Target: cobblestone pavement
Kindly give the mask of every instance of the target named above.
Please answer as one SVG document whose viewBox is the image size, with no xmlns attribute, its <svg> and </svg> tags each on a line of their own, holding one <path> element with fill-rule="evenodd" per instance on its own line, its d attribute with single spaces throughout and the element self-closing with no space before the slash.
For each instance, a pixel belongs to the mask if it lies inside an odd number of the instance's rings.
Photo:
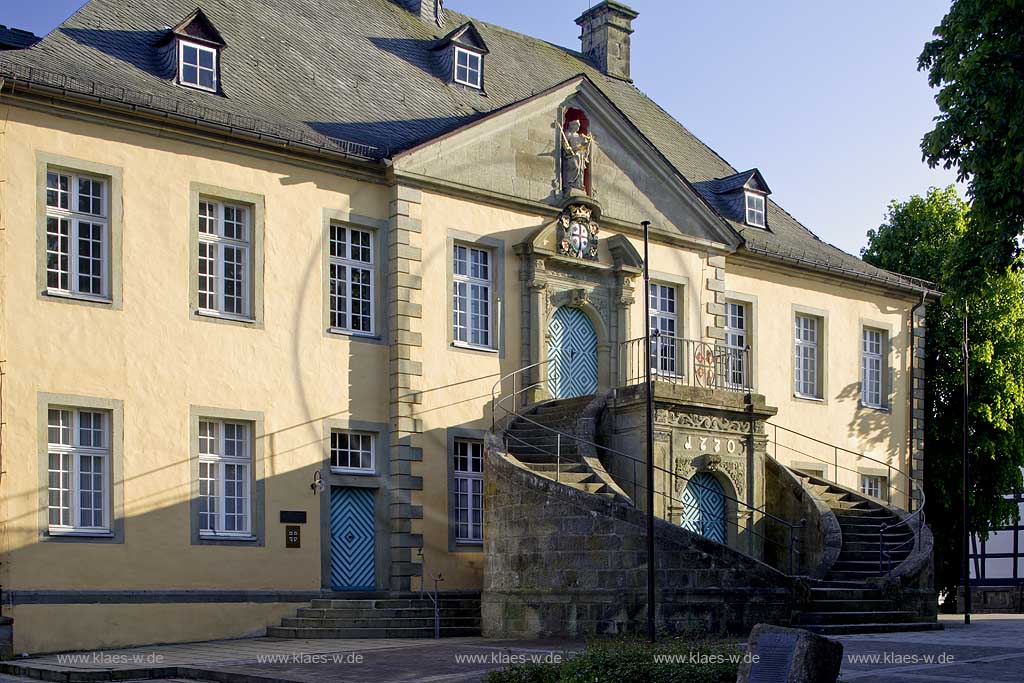
<svg viewBox="0 0 1024 683">
<path fill-rule="evenodd" d="M 959 615 L 942 615 L 939 620 L 946 627 L 941 631 L 851 635 L 838 638 L 844 645 L 844 661 L 841 680 L 845 683 L 860 681 L 867 683 L 1019 683 L 1024 680 L 1024 615 L 975 615 L 969 628 L 963 625 L 963 617 Z"/>
<path fill-rule="evenodd" d="M 33 677 L 54 680 L 75 671 L 101 675 L 108 671 L 121 680 L 127 677 L 172 683 L 179 683 L 179 677 L 202 678 L 202 674 L 230 683 L 476 683 L 489 670 L 504 668 L 509 661 L 570 655 L 582 644 L 562 641 L 503 641 L 468 638 L 433 640 L 288 640 L 261 638 L 161 646 L 37 657 L 11 662 Z M 962 625 L 962 617 L 942 616 L 943 631 L 840 636 L 844 648 L 843 683 L 1018 683 L 1024 679 L 1024 615 L 977 615 L 969 628 Z M 0 683 L 26 683 L 31 679 L 13 675 L 0 675 Z"/>
</svg>

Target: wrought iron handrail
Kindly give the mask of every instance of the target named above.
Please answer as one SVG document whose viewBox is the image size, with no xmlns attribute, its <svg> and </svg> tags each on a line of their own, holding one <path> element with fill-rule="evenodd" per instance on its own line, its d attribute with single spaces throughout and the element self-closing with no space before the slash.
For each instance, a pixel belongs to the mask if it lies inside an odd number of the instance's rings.
<svg viewBox="0 0 1024 683">
<path fill-rule="evenodd" d="M 545 384 L 544 380 L 529 381 L 521 378 L 548 361 L 541 361 L 519 369 L 498 379 L 492 388 L 491 410 L 492 414 L 492 433 L 497 423 L 499 411 L 503 412 L 502 419 L 513 416 L 555 436 L 559 444 L 559 453 L 552 453 L 546 449 L 505 433 L 506 452 L 509 438 L 541 454 L 551 456 L 560 461 L 560 443 L 563 438 L 594 448 L 596 452 L 602 452 L 627 459 L 633 466 L 633 475 L 630 480 L 633 488 L 645 488 L 636 477 L 635 470 L 637 464 L 646 464 L 646 462 L 627 453 L 589 441 L 577 435 L 561 431 L 536 421 L 529 416 L 509 409 L 505 404 L 511 399 L 514 408 L 519 395 L 530 389 L 541 387 Z M 713 492 L 747 512 L 760 514 L 762 518 L 782 524 L 788 531 L 788 544 L 782 544 L 750 527 L 743 529 L 753 536 L 781 547 L 788 547 L 789 559 L 789 575 L 794 575 L 794 569 L 799 567 L 799 557 L 802 551 L 796 546 L 797 531 L 803 529 L 806 523 L 803 519 L 798 523 L 794 523 L 719 491 Z M 708 487 L 686 476 L 653 464 L 654 470 L 666 474 L 674 481 L 680 479 L 703 490 L 713 490 Z M 657 490 L 653 492 L 671 502 L 676 502 L 671 493 Z M 512 393 L 501 395 L 501 389 L 508 381 L 512 382 Z M 738 521 L 729 520 L 727 515 L 725 521 L 740 529 Z"/>
<path fill-rule="evenodd" d="M 832 465 L 837 472 L 837 484 L 838 482 L 838 469 L 860 475 L 861 471 L 839 463 L 839 451 L 853 456 L 860 460 L 867 460 L 887 468 L 886 482 L 886 501 L 892 504 L 892 491 L 906 495 L 908 502 L 912 499 L 913 492 L 909 487 L 905 488 L 896 483 L 893 477 L 894 472 L 907 480 L 908 484 L 913 481 L 909 474 L 903 471 L 899 467 L 873 457 L 840 447 L 780 426 L 774 423 L 767 423 L 772 429 L 775 437 L 768 440 L 774 447 L 776 459 L 779 459 L 779 448 L 784 449 L 790 453 L 809 458 L 826 465 Z M 833 450 L 833 456 L 830 460 L 781 442 L 778 437 L 778 430 L 813 441 Z"/>
<path fill-rule="evenodd" d="M 652 374 L 657 381 L 701 388 L 721 389 L 735 391 L 750 391 L 750 348 L 725 345 L 661 334 L 656 331 L 651 334 L 651 353 L 648 358 L 645 338 L 630 339 L 621 343 L 618 350 L 619 367 L 623 374 L 621 386 L 641 384 L 646 381 L 647 364 L 650 363 Z"/>
</svg>

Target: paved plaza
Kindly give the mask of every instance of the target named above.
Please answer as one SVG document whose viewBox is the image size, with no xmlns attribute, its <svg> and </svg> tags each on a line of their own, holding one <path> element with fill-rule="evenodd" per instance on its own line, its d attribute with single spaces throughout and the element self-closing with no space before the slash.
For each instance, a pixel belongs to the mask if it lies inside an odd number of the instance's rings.
<svg viewBox="0 0 1024 683">
<path fill-rule="evenodd" d="M 31 657 L 4 663 L 0 683 L 36 680 L 69 681 L 145 679 L 152 681 L 216 680 L 222 683 L 467 683 L 479 681 L 488 671 L 505 667 L 508 662 L 569 656 L 583 644 L 563 641 L 524 641 L 459 638 L 436 640 L 290 640 L 258 638 Z M 1020 615 L 978 615 L 970 627 L 963 627 L 962 617 L 942 616 L 943 631 L 840 636 L 845 649 L 841 681 L 875 683 L 981 683 L 1020 682 L 1024 668 L 1024 618 Z"/>
</svg>

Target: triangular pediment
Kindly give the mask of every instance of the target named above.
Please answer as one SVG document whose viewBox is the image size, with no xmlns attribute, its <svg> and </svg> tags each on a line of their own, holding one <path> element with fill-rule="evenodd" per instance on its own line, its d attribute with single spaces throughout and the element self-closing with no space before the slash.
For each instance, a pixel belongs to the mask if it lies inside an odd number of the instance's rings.
<svg viewBox="0 0 1024 683">
<path fill-rule="evenodd" d="M 482 54 L 487 54 L 489 51 L 483 38 L 476 27 L 472 22 L 467 22 L 449 33 L 438 41 L 437 48 L 442 48 L 452 44 L 458 45 Z"/>
<path fill-rule="evenodd" d="M 586 131 L 594 139 L 585 190 L 600 206 L 602 225 L 638 228 L 643 221 L 651 221 L 653 231 L 732 249 L 741 242 L 736 232 L 588 78 L 581 76 L 482 118 L 448 134 L 393 157 L 395 175 L 492 197 L 497 195 L 530 203 L 540 202 L 559 210 L 564 206 L 569 189 L 564 179 L 563 134 L 570 119 L 584 116 Z"/>
<path fill-rule="evenodd" d="M 191 40 L 195 40 L 207 43 L 213 46 L 224 47 L 225 43 L 221 35 L 201 8 L 197 9 L 176 25 L 170 29 L 170 34 Z"/>
</svg>

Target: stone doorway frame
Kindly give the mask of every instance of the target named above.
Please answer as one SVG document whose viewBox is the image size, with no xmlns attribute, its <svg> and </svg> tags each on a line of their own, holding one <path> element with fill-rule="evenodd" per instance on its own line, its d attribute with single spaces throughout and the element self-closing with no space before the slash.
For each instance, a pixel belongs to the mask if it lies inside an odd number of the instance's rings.
<svg viewBox="0 0 1024 683">
<path fill-rule="evenodd" d="M 514 247 L 520 259 L 521 306 L 521 367 L 533 366 L 523 379 L 532 388 L 525 393 L 525 405 L 549 399 L 547 366 L 548 328 L 551 316 L 558 307 L 567 306 L 579 309 L 589 318 L 597 337 L 598 393 L 606 392 L 619 384 L 618 348 L 628 339 L 631 325 L 631 308 L 635 301 L 634 280 L 642 274 L 643 262 L 638 252 L 624 235 L 615 235 L 600 241 L 597 261 L 561 255 L 556 251 L 556 238 L 559 221 L 556 219 L 538 230 L 529 238 Z"/>
</svg>

